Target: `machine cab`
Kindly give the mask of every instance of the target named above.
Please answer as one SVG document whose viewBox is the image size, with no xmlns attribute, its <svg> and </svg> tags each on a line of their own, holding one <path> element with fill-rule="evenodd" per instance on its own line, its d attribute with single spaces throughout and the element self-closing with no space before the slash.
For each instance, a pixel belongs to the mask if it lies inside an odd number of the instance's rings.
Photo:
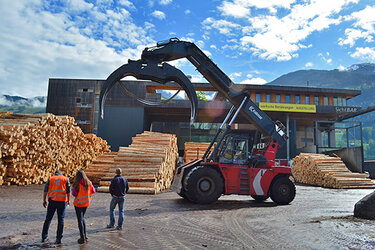
<svg viewBox="0 0 375 250">
<path fill-rule="evenodd" d="M 221 144 L 219 145 L 217 158 L 219 163 L 228 164 L 235 164 L 244 165 L 248 164 L 249 154 L 250 156 L 249 149 L 252 149 L 253 139 L 253 135 L 247 135 L 231 133 L 226 135 Z"/>
</svg>

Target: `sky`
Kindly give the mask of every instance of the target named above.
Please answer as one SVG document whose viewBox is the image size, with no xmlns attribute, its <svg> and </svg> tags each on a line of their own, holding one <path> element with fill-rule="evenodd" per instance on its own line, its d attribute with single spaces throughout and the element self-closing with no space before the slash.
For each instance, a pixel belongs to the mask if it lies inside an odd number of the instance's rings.
<svg viewBox="0 0 375 250">
<path fill-rule="evenodd" d="M 0 0 L 0 94 L 15 95 L 24 97 L 47 96 L 49 78 L 105 79 L 116 69 L 130 59 L 138 60 L 144 47 L 156 46 L 156 42 L 174 37 L 196 43 L 235 83 L 258 84 L 265 84 L 286 73 L 304 69 L 338 69 L 343 70 L 353 64 L 366 62 L 375 63 L 375 0 L 227 0 L 223 1 L 211 0 L 69 0 L 62 1 L 56 0 Z M 191 77 L 193 82 L 206 82 L 203 78 L 185 58 L 171 63 Z"/>
</svg>

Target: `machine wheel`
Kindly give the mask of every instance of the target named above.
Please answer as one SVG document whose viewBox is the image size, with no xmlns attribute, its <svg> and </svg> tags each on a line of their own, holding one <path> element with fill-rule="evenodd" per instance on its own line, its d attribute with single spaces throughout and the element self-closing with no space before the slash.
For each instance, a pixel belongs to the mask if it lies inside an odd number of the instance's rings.
<svg viewBox="0 0 375 250">
<path fill-rule="evenodd" d="M 184 190 L 181 190 L 181 193 L 177 193 L 179 196 L 188 201 L 190 201 L 186 195 Z"/>
<path fill-rule="evenodd" d="M 251 195 L 252 198 L 257 201 L 264 201 L 268 199 L 270 197 L 268 196 L 255 195 Z"/>
<path fill-rule="evenodd" d="M 201 204 L 207 204 L 215 202 L 221 195 L 223 191 L 224 187 L 224 182 L 220 174 L 214 169 L 210 167 L 200 166 L 191 170 L 191 172 L 187 175 L 186 180 L 185 194 L 188 199 L 193 202 Z"/>
<path fill-rule="evenodd" d="M 287 177 L 284 176 L 279 178 L 274 182 L 273 183 L 271 187 L 271 199 L 276 203 L 280 205 L 284 205 L 288 204 L 294 199 L 296 191 L 294 183 Z"/>
</svg>

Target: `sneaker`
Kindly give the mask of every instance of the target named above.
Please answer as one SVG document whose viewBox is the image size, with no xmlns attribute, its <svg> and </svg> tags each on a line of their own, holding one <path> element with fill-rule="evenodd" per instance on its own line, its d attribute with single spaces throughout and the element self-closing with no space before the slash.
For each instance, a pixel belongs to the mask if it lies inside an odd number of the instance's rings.
<svg viewBox="0 0 375 250">
<path fill-rule="evenodd" d="M 117 226 L 116 229 L 117 230 L 121 231 L 122 229 L 122 227 Z"/>
<path fill-rule="evenodd" d="M 114 228 L 114 225 L 111 225 L 109 224 L 105 227 L 108 228 Z"/>
<path fill-rule="evenodd" d="M 43 243 L 48 242 L 49 238 L 48 240 L 48 237 L 44 238 L 42 238 L 41 242 Z"/>
<path fill-rule="evenodd" d="M 78 239 L 77 243 L 78 241 L 78 244 L 82 244 L 85 243 L 85 239 L 83 238 L 79 238 L 81 239 Z"/>
<path fill-rule="evenodd" d="M 56 239 L 55 244 L 61 244 L 61 239 Z"/>
</svg>

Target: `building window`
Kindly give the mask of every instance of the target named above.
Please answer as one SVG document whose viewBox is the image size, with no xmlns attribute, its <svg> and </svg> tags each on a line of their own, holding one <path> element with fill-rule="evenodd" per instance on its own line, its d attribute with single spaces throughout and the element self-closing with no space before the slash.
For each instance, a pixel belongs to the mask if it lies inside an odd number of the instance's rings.
<svg viewBox="0 0 375 250">
<path fill-rule="evenodd" d="M 326 96 L 324 96 L 324 105 L 327 106 L 328 106 L 328 97 Z"/>
<path fill-rule="evenodd" d="M 271 95 L 270 94 L 266 94 L 266 102 L 269 103 L 271 102 Z"/>
<path fill-rule="evenodd" d="M 346 106 L 346 98 L 344 97 L 338 97 L 337 100 L 337 106 Z"/>
<path fill-rule="evenodd" d="M 285 103 L 290 104 L 290 94 L 286 94 L 286 96 Z"/>
<path fill-rule="evenodd" d="M 295 98 L 295 104 L 300 104 L 300 95 L 296 95 Z"/>
<path fill-rule="evenodd" d="M 81 98 L 76 98 L 76 103 L 81 103 Z"/>
<path fill-rule="evenodd" d="M 311 96 L 307 95 L 305 97 L 305 104 L 310 104 L 310 97 Z"/>
<path fill-rule="evenodd" d="M 276 103 L 280 103 L 281 102 L 281 98 L 280 94 L 276 94 Z"/>
<path fill-rule="evenodd" d="M 261 102 L 261 94 L 260 93 L 256 93 L 256 101 L 257 103 Z"/>
<path fill-rule="evenodd" d="M 315 105 L 319 105 L 319 96 L 315 96 L 314 99 L 314 101 Z"/>
<path fill-rule="evenodd" d="M 346 99 L 345 97 L 342 97 L 342 104 L 343 106 L 347 106 Z"/>
<path fill-rule="evenodd" d="M 333 104 L 334 106 L 338 106 L 338 97 L 336 96 L 334 96 L 333 100 Z"/>
</svg>

